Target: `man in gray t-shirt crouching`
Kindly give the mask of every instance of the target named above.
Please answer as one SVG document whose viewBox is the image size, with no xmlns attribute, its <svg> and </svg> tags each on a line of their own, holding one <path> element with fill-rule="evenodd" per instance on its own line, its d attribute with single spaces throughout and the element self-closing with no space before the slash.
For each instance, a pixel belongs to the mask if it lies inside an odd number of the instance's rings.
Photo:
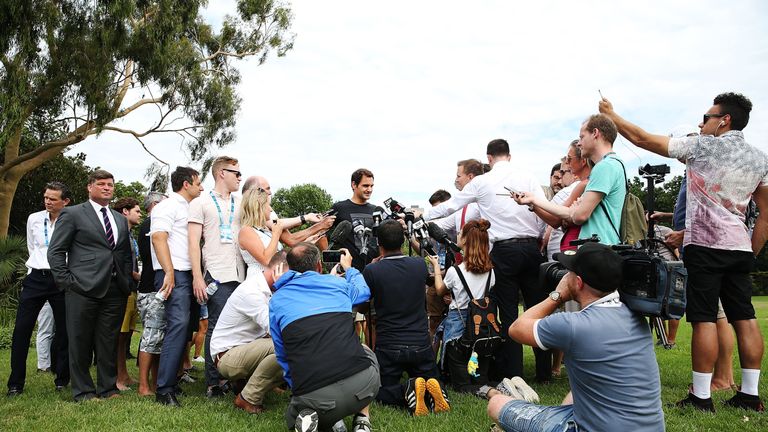
<svg viewBox="0 0 768 432">
<path fill-rule="evenodd" d="M 569 271 L 544 301 L 529 309 L 512 324 L 508 335 L 520 343 L 545 349 L 558 349 L 563 351 L 568 366 L 567 371 L 572 392 L 572 403 L 567 396 L 564 405 L 553 407 L 532 404 L 526 395 L 524 386 L 518 391 L 505 391 L 509 396 L 495 390 L 487 391 L 489 415 L 506 431 L 583 430 L 597 431 L 603 430 L 663 431 L 665 427 L 660 394 L 660 378 L 648 324 L 643 317 L 630 310 L 620 300 L 617 290 L 622 278 L 622 258 L 607 246 L 590 242 L 576 250 L 554 255 Z M 563 301 L 574 299 L 583 307 L 580 312 L 552 314 Z"/>
</svg>

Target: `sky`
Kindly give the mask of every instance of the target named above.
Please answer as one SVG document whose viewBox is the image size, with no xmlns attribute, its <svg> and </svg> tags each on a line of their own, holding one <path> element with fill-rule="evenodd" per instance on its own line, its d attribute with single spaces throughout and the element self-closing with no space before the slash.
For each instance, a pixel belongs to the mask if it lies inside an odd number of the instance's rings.
<svg viewBox="0 0 768 432">
<path fill-rule="evenodd" d="M 681 124 L 696 126 L 716 95 L 729 90 L 744 93 L 755 105 L 745 135 L 748 142 L 768 152 L 768 25 L 768 2 L 760 1 L 571 1 L 405 1 L 375 2 L 302 0 L 292 2 L 295 47 L 280 59 L 273 55 L 260 67 L 255 58 L 236 63 L 243 77 L 238 89 L 242 102 L 233 143 L 215 153 L 237 157 L 244 175 L 264 175 L 274 189 L 315 182 L 339 201 L 351 197 L 350 174 L 361 166 L 372 170 L 376 178 L 372 202 L 379 204 L 390 196 L 404 204 L 425 206 L 429 196 L 441 187 L 452 193 L 457 161 L 473 157 L 486 162 L 485 147 L 490 140 L 501 137 L 509 141 L 513 163 L 547 185 L 550 169 L 564 154 L 586 116 L 597 112 L 599 89 L 620 115 L 651 132 L 665 134 Z M 88 165 L 110 170 L 119 181 L 144 181 L 145 168 L 154 160 L 131 137 L 107 131 L 72 148 L 70 153 L 86 152 Z M 633 176 L 639 165 L 668 163 L 674 175 L 682 173 L 682 163 L 649 154 L 620 137 L 613 147 Z M 171 133 L 146 138 L 150 150 L 172 166 L 190 164 L 180 139 Z M 214 0 L 202 15 L 217 26 L 225 15 L 235 13 L 235 1 Z M 146 106 L 114 126 L 144 128 L 156 117 L 156 110 Z"/>
</svg>

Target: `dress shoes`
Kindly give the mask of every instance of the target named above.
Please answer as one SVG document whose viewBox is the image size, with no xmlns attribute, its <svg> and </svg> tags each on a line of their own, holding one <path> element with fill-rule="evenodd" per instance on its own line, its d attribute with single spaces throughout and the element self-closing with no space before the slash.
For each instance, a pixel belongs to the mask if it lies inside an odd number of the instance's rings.
<svg viewBox="0 0 768 432">
<path fill-rule="evenodd" d="M 181 407 L 181 405 L 174 393 L 161 394 L 157 393 L 156 396 L 156 402 L 165 405 L 175 407 Z"/>
<path fill-rule="evenodd" d="M 10 387 L 7 392 L 7 397 L 15 397 L 20 395 L 23 393 L 23 389 L 19 387 Z"/>
<path fill-rule="evenodd" d="M 239 393 L 234 400 L 234 405 L 238 408 L 243 410 L 250 414 L 258 414 L 263 413 L 264 409 L 262 405 L 255 405 L 243 399 Z"/>
</svg>

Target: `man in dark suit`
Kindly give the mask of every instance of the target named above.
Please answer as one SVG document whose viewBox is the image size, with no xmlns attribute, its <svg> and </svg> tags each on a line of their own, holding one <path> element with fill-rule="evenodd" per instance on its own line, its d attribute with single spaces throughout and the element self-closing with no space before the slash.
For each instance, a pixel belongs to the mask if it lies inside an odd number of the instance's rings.
<svg viewBox="0 0 768 432">
<path fill-rule="evenodd" d="M 69 340 L 69 351 L 72 391 L 75 401 L 111 397 L 119 393 L 116 387 L 116 353 L 118 337 L 129 290 L 129 278 L 132 270 L 131 247 L 128 232 L 128 225 L 124 216 L 107 207 L 114 194 L 114 178 L 108 171 L 96 170 L 89 177 L 88 186 L 89 198 L 87 202 L 63 209 L 48 248 L 48 260 L 57 286 L 65 290 L 66 314 L 66 324 Z M 97 384 L 95 387 L 89 372 L 89 368 L 94 350 L 97 357 Z"/>
</svg>

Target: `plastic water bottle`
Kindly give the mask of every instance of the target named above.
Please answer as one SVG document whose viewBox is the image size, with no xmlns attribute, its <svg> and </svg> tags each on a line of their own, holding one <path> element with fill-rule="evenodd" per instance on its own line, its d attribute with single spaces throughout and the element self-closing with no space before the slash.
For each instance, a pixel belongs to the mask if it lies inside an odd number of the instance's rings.
<svg viewBox="0 0 768 432">
<path fill-rule="evenodd" d="M 218 287 L 219 281 L 217 280 L 213 280 L 206 288 L 206 292 L 208 296 L 212 296 L 218 290 L 219 286 Z"/>
</svg>

